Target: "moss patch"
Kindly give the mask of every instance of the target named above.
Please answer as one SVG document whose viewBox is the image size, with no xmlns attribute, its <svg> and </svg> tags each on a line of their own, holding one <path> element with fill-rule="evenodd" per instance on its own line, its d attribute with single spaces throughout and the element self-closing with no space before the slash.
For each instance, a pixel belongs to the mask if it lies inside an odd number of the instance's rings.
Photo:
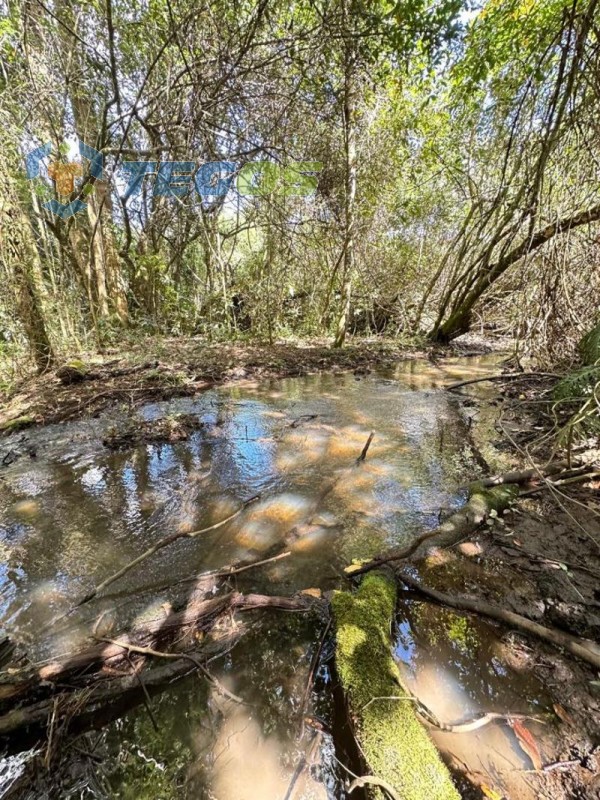
<svg viewBox="0 0 600 800">
<path fill-rule="evenodd" d="M 494 510 L 499 513 L 507 509 L 519 495 L 519 487 L 514 484 L 504 484 L 488 488 L 484 488 L 479 484 L 476 483 L 471 486 L 468 504 L 473 510 L 488 515 L 490 511 Z"/>
<path fill-rule="evenodd" d="M 30 415 L 21 415 L 21 416 L 11 419 L 5 421 L 0 424 L 0 431 L 8 433 L 20 430 L 32 426 L 35 422 L 35 418 Z"/>
<path fill-rule="evenodd" d="M 395 582 L 380 572 L 367 574 L 356 593 L 336 592 L 331 600 L 337 629 L 336 666 L 356 723 L 356 732 L 369 768 L 374 775 L 390 783 L 404 800 L 459 800 L 459 795 L 429 736 L 416 717 L 411 700 L 379 700 L 374 698 L 406 695 L 398 669 L 391 655 L 390 629 L 395 610 L 396 596 Z M 381 796 L 379 790 L 374 790 L 374 794 Z"/>
</svg>

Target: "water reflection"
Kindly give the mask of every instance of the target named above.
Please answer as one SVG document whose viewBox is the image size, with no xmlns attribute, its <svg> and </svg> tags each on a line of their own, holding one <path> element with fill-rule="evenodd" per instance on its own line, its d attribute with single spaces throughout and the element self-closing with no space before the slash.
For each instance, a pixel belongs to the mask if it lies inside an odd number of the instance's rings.
<svg viewBox="0 0 600 800">
<path fill-rule="evenodd" d="M 538 681 L 526 672 L 517 672 L 507 663 L 498 629 L 484 620 L 420 601 L 406 600 L 400 603 L 395 653 L 408 687 L 442 722 L 449 724 L 464 722 L 486 712 L 521 713 L 541 718 L 551 705 Z M 520 747 L 509 725 L 504 721 L 497 721 L 471 732 L 455 734 L 430 728 L 434 741 L 450 762 L 469 765 L 471 771 L 487 776 L 487 783 L 503 788 L 507 796 L 534 800 L 538 795 L 530 788 L 525 771 L 531 768 L 531 764 Z M 551 735 L 549 726 L 528 720 L 527 726 L 542 747 L 545 737 Z"/>
<path fill-rule="evenodd" d="M 207 392 L 200 397 L 149 405 L 139 413 L 147 422 L 174 413 L 194 414 L 199 426 L 184 442 L 139 444 L 131 450 L 112 452 L 101 446 L 104 430 L 121 422 L 117 411 L 104 420 L 70 425 L 71 436 L 60 426 L 30 433 L 39 454 L 37 462 L 20 460 L 4 470 L 0 484 L 1 612 L 4 627 L 37 659 L 69 650 L 90 631 L 90 609 L 84 609 L 57 638 L 40 641 L 39 632 L 56 614 L 163 536 L 176 531 L 197 530 L 229 516 L 249 497 L 258 493 L 262 499 L 229 524 L 194 540 L 182 540 L 125 577 L 94 605 L 94 618 L 106 610 L 111 627 L 120 627 L 171 601 L 168 590 L 134 599 L 127 596 L 143 587 L 166 585 L 194 573 L 286 547 L 293 556 L 239 576 L 235 585 L 241 590 L 285 594 L 312 586 L 326 591 L 340 584 L 339 572 L 352 558 L 364 558 L 437 524 L 440 510 L 459 506 L 463 497 L 457 488 L 475 468 L 468 447 L 468 428 L 455 397 L 431 389 L 454 378 L 480 374 L 491 367 L 476 360 L 440 368 L 428 362 L 410 362 L 387 376 L 357 380 L 352 376 L 318 376 Z M 213 798 L 231 800 L 282 798 L 309 739 L 298 740 L 303 697 L 315 643 L 315 621 L 264 618 L 262 626 L 247 634 L 224 661 L 213 665 L 217 676 L 250 704 L 238 708 L 211 694 L 199 678 L 189 679 L 152 701 L 159 729 L 156 733 L 143 706 L 105 729 L 95 751 L 99 766 L 86 785 L 90 797 Z M 486 652 L 484 642 L 494 640 L 492 633 L 473 632 L 458 618 L 451 621 L 436 608 L 413 603 L 400 627 L 397 655 L 409 666 L 414 683 L 441 718 L 456 718 L 495 697 L 501 661 Z M 344 797 L 339 775 L 330 756 L 304 770 L 294 798 Z M 376 433 L 365 464 L 354 465 L 372 429 Z M 435 635 L 431 617 L 441 616 L 444 633 Z M 325 697 L 314 696 L 313 710 L 328 706 Z M 326 735 L 318 746 L 323 754 L 331 744 Z"/>
</svg>

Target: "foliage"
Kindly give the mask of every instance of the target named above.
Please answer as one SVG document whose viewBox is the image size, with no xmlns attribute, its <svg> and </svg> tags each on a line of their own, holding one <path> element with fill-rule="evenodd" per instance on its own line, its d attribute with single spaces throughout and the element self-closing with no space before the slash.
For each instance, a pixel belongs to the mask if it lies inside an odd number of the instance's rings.
<svg viewBox="0 0 600 800">
<path fill-rule="evenodd" d="M 430 333 L 435 339 L 450 339 L 477 324 L 516 337 L 520 356 L 534 355 L 542 364 L 574 360 L 580 329 L 589 327 L 600 285 L 598 236 L 600 167 L 596 157 L 599 43 L 594 23 L 598 0 L 489 0 L 476 4 L 463 0 L 347 0 L 256 3 L 226 0 L 202 8 L 183 2 L 79 4 L 66 0 L 55 7 L 10 3 L 0 25 L 3 169 L 18 200 L 26 249 L 33 263 L 24 271 L 4 257 L 0 264 L 8 290 L 0 299 L 3 334 L 24 362 L 44 344 L 34 333 L 44 324 L 48 357 L 105 345 L 118 346 L 127 327 L 131 336 L 200 334 L 210 340 L 251 339 L 267 342 L 291 336 L 333 336 L 350 285 L 349 333 L 401 337 Z M 266 191 L 247 198 L 230 191 L 228 198 L 154 194 L 152 175 L 127 199 L 124 163 L 137 158 L 160 162 L 191 160 L 196 166 L 211 161 L 321 162 L 315 196 L 293 197 Z M 25 179 L 23 155 L 46 141 L 65 160 L 73 159 L 75 136 L 103 151 L 106 181 L 79 181 L 73 193 L 89 202 L 85 212 L 63 221 L 42 207 L 57 191 L 44 170 L 37 180 Z M 0 235 L 5 243 L 13 229 L 6 207 L 0 208 Z M 550 236 L 535 234 L 558 219 L 565 221 Z M 348 179 L 351 159 L 356 179 L 350 209 Z M 355 159 L 346 146 L 351 126 Z"/>
</svg>

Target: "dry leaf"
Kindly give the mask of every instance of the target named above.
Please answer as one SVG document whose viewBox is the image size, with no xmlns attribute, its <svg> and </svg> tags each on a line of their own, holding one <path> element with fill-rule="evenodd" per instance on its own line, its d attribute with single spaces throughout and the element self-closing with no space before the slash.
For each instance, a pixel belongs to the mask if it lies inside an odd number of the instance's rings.
<svg viewBox="0 0 600 800">
<path fill-rule="evenodd" d="M 565 723 L 573 727 L 577 727 L 576 723 L 572 716 L 567 712 L 565 708 L 560 705 L 556 703 L 552 705 L 557 716 Z"/>
<path fill-rule="evenodd" d="M 486 785 L 482 783 L 480 787 L 484 795 L 491 800 L 503 800 L 503 796 L 497 792 Z"/>
<path fill-rule="evenodd" d="M 528 756 L 532 762 L 535 770 L 541 770 L 543 766 L 540 752 L 536 742 L 530 731 L 519 721 L 515 719 L 510 719 L 509 722 L 516 736 L 521 748 Z"/>
<path fill-rule="evenodd" d="M 321 598 L 322 597 L 322 593 L 320 589 L 318 588 L 309 588 L 305 589 L 300 592 L 301 594 L 317 598 Z"/>
<path fill-rule="evenodd" d="M 344 568 L 344 572 L 347 574 L 351 574 L 356 571 L 362 568 L 362 564 L 352 564 Z"/>
</svg>

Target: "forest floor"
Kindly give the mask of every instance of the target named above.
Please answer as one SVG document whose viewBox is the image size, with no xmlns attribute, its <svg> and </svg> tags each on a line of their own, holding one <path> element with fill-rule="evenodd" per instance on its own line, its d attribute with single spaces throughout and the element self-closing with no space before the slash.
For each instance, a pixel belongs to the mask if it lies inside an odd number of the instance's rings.
<svg viewBox="0 0 600 800">
<path fill-rule="evenodd" d="M 450 550 L 434 551 L 430 558 L 440 566 L 429 571 L 432 587 L 449 594 L 469 595 L 527 617 L 544 625 L 596 642 L 600 652 L 600 479 L 596 477 L 561 488 L 535 486 L 530 496 L 521 498 L 506 514 L 481 526 L 475 535 Z M 552 722 L 535 729 L 535 740 L 544 768 L 530 771 L 531 797 L 553 800 L 599 800 L 600 791 L 600 676 L 594 668 L 534 639 L 506 631 L 502 657 L 517 674 L 528 674 L 543 687 L 555 716 Z M 548 397 L 555 379 L 547 377 L 536 380 L 509 380 L 496 384 L 497 396 L 491 403 L 493 424 L 473 425 L 473 442 L 485 460 L 500 454 L 504 464 L 523 469 L 563 455 L 553 452 L 554 438 L 549 433 L 555 421 L 540 398 Z M 583 456 L 586 462 L 600 466 L 600 442 L 591 440 Z M 522 797 L 522 787 L 511 794 L 512 777 L 504 773 L 501 784 L 509 788 L 507 797 Z M 468 387 L 459 391 L 483 410 L 487 402 L 470 396 Z M 482 777 L 470 774 L 471 782 L 481 786 Z M 528 744 L 519 744 L 528 753 Z"/>
<path fill-rule="evenodd" d="M 300 376 L 314 373 L 351 371 L 364 375 L 374 369 L 391 368 L 401 360 L 420 357 L 442 358 L 446 355 L 471 355 L 489 352 L 493 347 L 474 337 L 453 347 L 424 349 L 383 340 L 363 340 L 340 349 L 333 349 L 325 340 L 294 343 L 277 343 L 271 346 L 251 344 L 207 344 L 205 340 L 182 338 L 149 338 L 124 350 L 108 349 L 101 354 L 83 354 L 64 361 L 59 368 L 37 376 L 30 376 L 15 384 L 10 391 L 0 395 L 0 433 L 8 433 L 38 424 L 45 425 L 97 415 L 115 403 L 125 403 L 133 408 L 148 402 L 193 395 L 213 385 L 243 381 Z"/>
<path fill-rule="evenodd" d="M 428 570 L 427 585 L 449 594 L 470 596 L 525 616 L 546 626 L 600 642 L 600 525 L 598 515 L 600 503 L 591 501 L 593 490 L 580 488 L 558 498 L 549 494 L 520 501 L 514 508 L 492 526 L 483 526 L 478 533 L 452 550 L 431 554 L 432 569 Z M 531 797 L 547 800 L 597 800 L 600 796 L 600 679 L 593 667 L 564 654 L 551 646 L 507 629 L 502 638 L 502 661 L 518 675 L 526 675 L 543 687 L 545 704 L 552 714 L 545 724 L 531 727 L 542 768 L 532 760 L 531 773 L 526 779 L 531 788 Z M 523 797 L 522 773 L 499 775 L 509 798 Z M 464 774 L 464 763 L 471 760 L 468 752 L 455 751 L 456 761 L 451 765 Z M 485 784 L 485 777 L 466 769 L 466 777 L 475 785 Z M 435 564 L 437 556 L 440 560 L 439 571 Z M 524 751 L 530 753 L 525 742 Z"/>
</svg>

